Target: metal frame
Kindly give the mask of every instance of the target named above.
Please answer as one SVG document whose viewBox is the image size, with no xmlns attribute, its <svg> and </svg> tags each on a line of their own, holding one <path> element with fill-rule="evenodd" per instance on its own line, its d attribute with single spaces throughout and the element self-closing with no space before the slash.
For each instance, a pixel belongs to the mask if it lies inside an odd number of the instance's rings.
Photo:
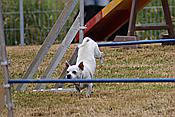
<svg viewBox="0 0 175 117">
<path fill-rule="evenodd" d="M 49 33 L 37 54 L 33 61 L 29 67 L 23 78 L 24 79 L 34 78 L 33 77 L 33 76 L 36 72 L 39 66 L 43 60 L 45 55 L 47 54 L 52 45 L 55 41 L 60 32 L 67 20 L 70 15 L 75 7 L 75 6 L 78 2 L 78 0 L 68 0 L 68 1 L 62 12 L 58 18 L 56 22 Z M 23 84 L 20 84 L 18 85 L 16 90 L 19 91 L 23 91 L 25 90 L 27 86 Z"/>
<path fill-rule="evenodd" d="M 51 75 L 55 70 L 58 65 L 62 59 L 69 46 L 72 42 L 74 38 L 79 30 L 79 21 L 80 15 L 78 15 L 76 19 L 72 25 L 66 36 L 62 42 L 59 46 L 55 54 L 50 63 L 43 74 L 41 78 L 41 79 L 45 79 L 51 76 Z M 45 89 L 46 85 L 44 84 L 38 84 L 35 89 L 37 90 L 44 89 Z"/>
<path fill-rule="evenodd" d="M 1 49 L 0 53 L 1 51 L 0 56 L 1 56 L 0 59 L 2 70 L 3 75 L 4 79 L 4 85 L 5 93 L 5 97 L 6 103 L 5 101 L 8 111 L 8 117 L 13 117 L 13 107 L 11 93 L 11 88 L 9 83 L 8 82 L 10 78 L 8 66 L 9 63 L 7 57 L 6 46 L 5 42 L 4 29 L 4 25 L 2 11 L 2 1 L 0 0 L 0 49 Z"/>
<path fill-rule="evenodd" d="M 24 20 L 23 7 L 23 0 L 19 0 L 20 2 L 19 6 L 20 10 L 20 45 L 23 46 L 25 45 L 24 40 Z"/>
<path fill-rule="evenodd" d="M 80 7 L 79 5 L 80 11 L 80 25 L 79 38 L 79 43 L 82 43 L 84 36 L 84 28 L 85 30 L 84 21 L 84 0 L 80 0 Z"/>
<path fill-rule="evenodd" d="M 86 27 L 84 25 L 84 0 L 80 0 L 80 7 L 79 5 L 80 11 L 80 23 L 79 38 L 79 43 L 82 43 L 84 36 L 84 29 L 86 29 Z M 75 64 L 77 56 L 78 56 L 78 47 L 76 48 L 75 49 L 71 57 L 70 58 L 69 63 L 71 64 Z M 59 78 L 60 79 L 65 77 L 66 71 L 67 68 L 65 67 L 62 72 Z M 55 88 L 63 87 L 65 85 L 62 83 L 57 83 L 55 86 Z"/>
<path fill-rule="evenodd" d="M 50 77 L 50 76 L 54 71 L 58 65 L 66 51 L 69 45 L 70 45 L 77 33 L 79 30 L 79 39 L 80 37 L 79 43 L 82 43 L 84 36 L 84 30 L 86 27 L 84 25 L 84 0 L 80 0 L 80 12 L 79 14 L 74 22 L 74 23 L 70 29 L 62 43 L 58 49 L 54 57 L 41 78 L 41 79 L 45 79 L 49 77 Z M 78 48 L 76 48 L 70 60 L 70 63 L 75 63 L 77 56 Z M 36 88 L 37 89 L 35 90 L 40 89 L 38 90 L 45 89 L 46 85 L 44 84 L 38 84 Z M 62 77 L 63 79 L 64 75 L 65 77 L 66 67 L 61 74 L 60 77 Z M 55 87 L 63 87 L 64 84 L 56 84 Z"/>
</svg>

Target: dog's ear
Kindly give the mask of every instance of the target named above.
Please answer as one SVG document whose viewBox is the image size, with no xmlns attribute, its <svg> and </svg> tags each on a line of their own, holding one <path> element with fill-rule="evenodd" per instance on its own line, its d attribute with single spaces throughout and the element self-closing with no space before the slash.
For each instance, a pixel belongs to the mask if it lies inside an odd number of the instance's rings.
<svg viewBox="0 0 175 117">
<path fill-rule="evenodd" d="M 70 65 L 66 60 L 66 67 L 68 68 Z"/>
<path fill-rule="evenodd" d="M 78 66 L 82 71 L 84 70 L 84 66 L 82 61 Z"/>
</svg>

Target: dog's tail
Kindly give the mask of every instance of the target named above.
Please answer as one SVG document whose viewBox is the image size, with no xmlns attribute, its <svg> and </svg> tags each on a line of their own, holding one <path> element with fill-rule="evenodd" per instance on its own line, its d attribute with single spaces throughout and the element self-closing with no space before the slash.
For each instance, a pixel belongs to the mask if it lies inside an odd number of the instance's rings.
<svg viewBox="0 0 175 117">
<path fill-rule="evenodd" d="M 78 46 L 79 48 L 85 46 L 88 42 L 92 40 L 91 38 L 87 37 L 86 36 L 83 40 L 83 42 Z"/>
</svg>

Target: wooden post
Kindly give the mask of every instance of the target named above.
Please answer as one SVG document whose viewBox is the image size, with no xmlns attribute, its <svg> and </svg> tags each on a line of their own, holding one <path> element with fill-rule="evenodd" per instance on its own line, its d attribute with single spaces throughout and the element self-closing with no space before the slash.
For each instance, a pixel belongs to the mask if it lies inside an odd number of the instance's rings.
<svg viewBox="0 0 175 117">
<path fill-rule="evenodd" d="M 168 1 L 169 0 L 161 0 L 164 13 L 164 14 L 166 25 L 152 26 L 136 26 L 137 10 L 137 5 L 139 1 L 137 0 L 132 0 L 131 12 L 130 14 L 129 25 L 128 32 L 128 36 L 134 36 L 134 32 L 140 30 L 156 30 L 167 29 L 169 34 L 169 38 L 173 38 L 175 37 L 173 28 L 172 21 L 169 8 Z"/>
<path fill-rule="evenodd" d="M 132 4 L 131 9 L 129 22 L 128 35 L 129 36 L 134 36 L 135 28 L 136 21 L 137 15 L 137 4 L 138 0 L 132 0 Z"/>
<path fill-rule="evenodd" d="M 175 37 L 173 28 L 171 16 L 169 7 L 168 0 L 161 0 L 163 8 L 165 21 L 168 27 L 168 31 L 169 35 L 170 38 L 174 38 Z"/>
</svg>

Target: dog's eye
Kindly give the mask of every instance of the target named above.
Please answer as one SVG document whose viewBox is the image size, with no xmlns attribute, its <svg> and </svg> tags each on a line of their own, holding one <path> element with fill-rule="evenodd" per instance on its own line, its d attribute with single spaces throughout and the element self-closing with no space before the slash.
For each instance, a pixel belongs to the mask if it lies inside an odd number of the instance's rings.
<svg viewBox="0 0 175 117">
<path fill-rule="evenodd" d="M 74 71 L 71 73 L 75 74 L 78 72 Z"/>
<path fill-rule="evenodd" d="M 69 73 L 69 71 L 66 72 Z"/>
</svg>

